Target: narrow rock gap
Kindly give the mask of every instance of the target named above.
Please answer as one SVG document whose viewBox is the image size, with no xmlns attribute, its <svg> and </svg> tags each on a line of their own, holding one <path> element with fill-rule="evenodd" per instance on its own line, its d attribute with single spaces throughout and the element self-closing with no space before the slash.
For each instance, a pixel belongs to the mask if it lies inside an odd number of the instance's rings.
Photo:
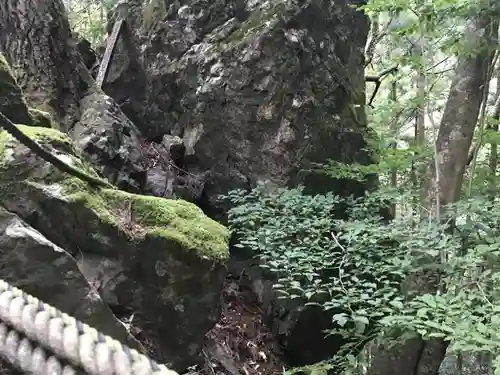
<svg viewBox="0 0 500 375">
<path fill-rule="evenodd" d="M 224 374 L 272 375 L 283 373 L 284 365 L 281 359 L 282 355 L 277 339 L 264 322 L 264 313 L 261 309 L 256 294 L 248 287 L 248 281 L 239 275 L 229 274 L 225 282 L 223 293 L 223 304 L 221 318 L 212 330 L 206 335 L 207 341 L 203 352 L 205 361 L 201 369 L 196 369 L 196 373 L 205 375 Z"/>
</svg>

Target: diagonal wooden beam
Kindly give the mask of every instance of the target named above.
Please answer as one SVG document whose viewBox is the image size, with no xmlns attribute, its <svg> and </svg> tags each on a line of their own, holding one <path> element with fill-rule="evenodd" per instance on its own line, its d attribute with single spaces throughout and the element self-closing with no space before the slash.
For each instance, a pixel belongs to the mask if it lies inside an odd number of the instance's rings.
<svg viewBox="0 0 500 375">
<path fill-rule="evenodd" d="M 125 1 L 121 1 L 117 6 L 117 13 L 118 15 L 111 34 L 108 40 L 105 52 L 101 63 L 99 67 L 98 76 L 97 74 L 96 82 L 99 88 L 101 89 L 109 70 L 110 63 L 112 59 L 114 51 L 116 47 L 117 41 L 120 34 L 126 25 L 126 20 L 128 13 L 128 3 Z"/>
</svg>

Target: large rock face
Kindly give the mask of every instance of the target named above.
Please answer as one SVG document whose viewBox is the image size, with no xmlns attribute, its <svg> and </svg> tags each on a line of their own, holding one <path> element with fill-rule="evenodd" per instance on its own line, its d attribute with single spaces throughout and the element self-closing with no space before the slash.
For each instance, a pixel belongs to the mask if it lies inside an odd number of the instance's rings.
<svg viewBox="0 0 500 375">
<path fill-rule="evenodd" d="M 216 199 L 218 195 L 235 188 L 247 188 L 265 180 L 271 187 L 304 184 L 308 191 L 360 194 L 365 186 L 351 181 L 333 179 L 306 171 L 316 163 L 329 159 L 345 163 L 370 161 L 365 151 L 366 120 L 365 115 L 364 49 L 368 30 L 368 18 L 354 7 L 362 1 L 228 0 L 182 0 L 174 2 L 165 0 L 150 0 L 144 5 L 142 24 L 135 34 L 141 44 L 147 88 L 146 105 L 142 119 L 136 119 L 136 125 L 148 139 L 153 141 L 152 148 L 162 150 L 166 147 L 169 152 L 160 151 L 168 160 L 149 166 L 144 190 L 153 195 L 182 195 L 187 189 L 193 192 L 189 198 L 211 215 L 218 217 L 225 212 Z M 271 329 L 277 336 L 291 365 L 303 365 L 331 357 L 343 342 L 337 337 L 324 338 L 323 331 L 331 326 L 331 315 L 322 311 L 276 300 L 271 283 L 249 259 L 239 259 L 232 264 L 237 275 L 245 270 L 260 301 Z M 129 111 L 129 103 L 142 101 L 145 94 L 128 88 L 141 86 L 130 83 L 129 62 L 119 54 L 114 62 L 113 74 L 103 88 L 113 96 L 119 98 L 124 94 L 132 96 L 122 108 Z M 172 144 L 183 153 L 172 158 Z M 132 12 L 137 14 L 137 5 Z"/>
<path fill-rule="evenodd" d="M 333 2 L 319 0 L 300 2 L 292 0 L 219 1 L 189 0 L 177 1 L 151 0 L 144 8 L 141 38 L 146 77 L 149 82 L 147 110 L 143 119 L 135 122 L 146 137 L 159 142 L 165 134 L 182 138 L 186 152 L 183 165 L 177 166 L 203 181 L 203 192 L 197 199 L 203 208 L 215 208 L 215 196 L 237 187 L 246 188 L 262 180 L 278 186 L 301 183 L 342 190 L 347 186 L 330 181 L 309 180 L 312 175 L 298 171 L 310 168 L 313 162 L 322 162 L 329 158 L 344 162 L 364 162 L 367 158 L 362 150 L 365 145 L 363 138 L 366 122 L 364 115 L 364 49 L 368 27 L 367 17 L 351 6 L 354 2 L 343 0 Z M 120 80 L 115 75 L 107 87 L 114 93 Z M 123 75 L 121 81 L 126 84 L 128 75 Z"/>
<path fill-rule="evenodd" d="M 0 257 L 5 261 L 0 268 L 0 275 L 8 275 L 10 280 L 44 296 L 51 292 L 55 295 L 49 300 L 64 311 L 77 312 L 75 298 L 82 298 L 80 308 L 85 310 L 90 291 L 94 290 L 115 312 L 135 314 L 131 322 L 142 342 L 150 343 L 149 352 L 155 359 L 171 364 L 175 369 L 181 370 L 197 361 L 206 333 L 218 319 L 220 308 L 220 294 L 226 270 L 228 231 L 221 225 L 207 218 L 198 207 L 185 201 L 135 195 L 118 190 L 94 190 L 76 178 L 62 173 L 36 156 L 4 131 L 0 135 L 0 203 L 10 214 L 4 213 L 0 218 L 5 232 Z M 67 162 L 91 174 L 97 175 L 75 148 L 69 137 L 56 130 L 37 127 L 19 126 L 22 131 Z M 29 230 L 13 221 L 23 221 L 38 231 L 38 235 L 32 235 L 40 244 L 17 246 L 12 238 L 26 237 Z M 64 298 L 70 292 L 55 275 L 64 275 L 65 280 L 77 279 L 71 284 L 75 289 L 71 298 Z M 82 277 L 69 254 L 78 261 Z M 98 327 L 109 328 L 104 321 L 95 323 Z M 50 243 L 65 249 L 68 254 Z M 106 305 L 109 318 L 113 317 Z M 94 287 L 89 288 L 85 279 Z"/>
</svg>

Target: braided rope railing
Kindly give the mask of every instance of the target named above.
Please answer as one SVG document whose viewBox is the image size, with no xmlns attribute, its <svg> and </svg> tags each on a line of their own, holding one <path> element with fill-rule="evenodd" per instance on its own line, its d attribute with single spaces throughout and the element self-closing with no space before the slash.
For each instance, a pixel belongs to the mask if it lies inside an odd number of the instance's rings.
<svg viewBox="0 0 500 375">
<path fill-rule="evenodd" d="M 139 352 L 126 346 L 106 335 L 30 295 L 0 279 L 0 356 L 24 372 L 39 375 L 73 375 L 87 373 L 93 375 L 178 375 L 163 365 L 158 364 Z"/>
</svg>

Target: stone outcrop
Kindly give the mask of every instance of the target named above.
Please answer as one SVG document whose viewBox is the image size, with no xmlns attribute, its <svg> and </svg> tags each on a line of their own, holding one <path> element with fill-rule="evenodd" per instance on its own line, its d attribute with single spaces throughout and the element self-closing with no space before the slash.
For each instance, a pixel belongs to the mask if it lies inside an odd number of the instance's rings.
<svg viewBox="0 0 500 375">
<path fill-rule="evenodd" d="M 59 308 L 78 319 L 91 325 L 134 348 L 144 350 L 141 344 L 129 334 L 123 325 L 117 320 L 108 306 L 103 301 L 94 286 L 87 281 L 79 270 L 76 260 L 69 253 L 50 241 L 34 228 L 28 224 L 17 215 L 0 206 L 0 259 L 2 266 L 0 270 L 0 278 L 39 298 L 43 301 Z"/>
<path fill-rule="evenodd" d="M 129 344 L 145 351 L 159 361 L 168 363 L 179 371 L 198 361 L 206 332 L 212 328 L 220 315 L 220 295 L 226 272 L 229 233 L 225 227 L 209 218 L 195 205 L 186 201 L 138 195 L 116 189 L 94 189 L 77 178 L 62 172 L 38 157 L 2 129 L 0 138 L 0 277 L 64 311 Z M 87 138 L 94 140 L 93 145 L 103 145 L 99 152 L 114 152 L 113 158 L 119 160 L 121 153 L 129 155 L 135 150 L 123 146 L 127 136 L 134 140 L 133 125 L 122 113 L 111 98 L 99 103 L 104 94 L 97 94 L 86 109 L 82 106 L 84 116 L 80 120 L 91 132 L 78 134 L 79 144 L 85 149 Z M 86 153 L 73 142 L 70 136 L 52 128 L 37 126 L 17 125 L 20 130 L 63 161 L 94 176 L 99 176 L 90 161 L 95 149 Z M 17 99 L 3 103 L 2 112 L 32 115 L 6 64 L 0 72 L 0 87 L 12 87 L 14 94 L 5 90 L 7 97 Z M 123 138 L 109 145 L 109 128 L 123 133 Z M 98 127 L 106 118 L 113 122 L 103 129 Z M 115 317 L 128 321 L 128 329 Z M 175 156 L 176 147 L 172 144 L 169 148 Z M 34 123 L 34 117 L 25 117 Z"/>
<path fill-rule="evenodd" d="M 53 277 L 56 273 L 69 280 L 77 270 L 69 254 L 77 260 L 79 268 L 87 281 L 109 306 L 117 311 L 134 313 L 136 317 L 132 321 L 142 342 L 150 342 L 150 354 L 160 361 L 168 362 L 179 370 L 197 361 L 204 335 L 217 322 L 220 306 L 220 293 L 226 270 L 228 232 L 223 226 L 206 217 L 199 208 L 185 201 L 143 196 L 110 189 L 94 190 L 76 178 L 62 173 L 33 155 L 30 150 L 19 144 L 4 131 L 0 135 L 0 203 L 10 214 L 9 220 L 24 221 L 39 232 L 38 237 L 48 250 L 55 244 L 68 252 L 57 250 L 38 252 L 27 243 L 25 253 L 33 257 L 33 262 L 27 260 L 28 267 L 13 267 L 9 259 L 18 257 L 20 249 L 14 246 L 2 247 L 1 257 L 7 261 L 3 266 L 11 272 L 11 281 L 37 281 L 39 286 L 48 285 L 47 293 L 62 288 L 54 304 L 64 311 L 76 308 L 70 303 L 66 306 L 60 277 Z M 18 125 L 22 131 L 48 148 L 66 162 L 91 174 L 95 172 L 74 147 L 69 137 L 56 130 Z M 4 224 L 4 238 L 15 235 L 15 224 Z M 38 262 L 49 263 L 34 276 L 28 277 L 24 274 L 37 267 Z M 76 298 L 91 288 L 80 288 L 70 300 L 77 306 Z M 60 260 L 65 253 L 67 266 Z M 104 321 L 95 325 L 103 328 Z M 49 272 L 51 262 L 54 274 Z M 80 273 L 80 283 L 85 281 Z"/>
<path fill-rule="evenodd" d="M 182 137 L 186 151 L 184 169 L 202 179 L 204 188 L 199 202 L 208 212 L 217 205 L 216 196 L 234 188 L 246 188 L 264 180 L 278 186 L 301 183 L 320 185 L 324 189 L 344 190 L 346 186 L 336 181 L 329 181 L 301 171 L 309 169 L 314 162 L 322 162 L 329 158 L 343 162 L 366 162 L 368 157 L 363 152 L 366 121 L 364 115 L 364 48 L 368 26 L 367 18 L 345 0 L 333 2 L 323 1 L 215 1 L 209 4 L 200 0 L 171 1 L 153 0 L 144 7 L 142 40 L 146 40 L 142 46 L 144 63 L 149 84 L 146 117 L 136 123 L 145 136 L 159 142 L 165 134 Z"/>
<path fill-rule="evenodd" d="M 130 61 L 117 54 L 112 77 L 103 87 L 114 97 L 116 91 L 129 96 L 128 102 L 144 102 L 144 93 L 130 87 L 147 86 L 144 115 L 134 121 L 162 162 L 148 164 L 145 188 L 148 194 L 181 196 L 195 202 L 213 217 L 224 217 L 224 210 L 217 197 L 235 188 L 249 188 L 260 182 L 266 182 L 270 187 L 305 184 L 307 191 L 360 194 L 366 187 L 356 182 L 329 178 L 309 171 L 317 164 L 330 159 L 344 163 L 369 163 L 365 139 L 367 131 L 365 113 L 364 50 L 368 29 L 367 17 L 354 8 L 362 1 L 339 0 L 335 2 L 316 0 L 302 2 L 293 0 L 218 1 L 188 0 L 175 1 L 153 0 L 144 4 L 141 24 L 135 21 L 134 42 L 139 41 L 145 73 L 144 83 L 130 85 Z M 323 330 L 330 326 L 332 316 L 322 311 L 276 300 L 269 281 L 251 261 L 239 259 L 233 266 L 238 275 L 244 269 L 264 309 L 270 326 L 279 339 L 290 363 L 297 365 L 307 364 L 330 357 L 342 343 L 337 336 L 324 339 Z M 184 154 L 174 160 L 165 149 L 165 137 L 182 143 Z M 186 177 L 192 194 L 183 196 L 180 181 Z M 132 13 L 137 14 L 137 0 Z"/>
</svg>

